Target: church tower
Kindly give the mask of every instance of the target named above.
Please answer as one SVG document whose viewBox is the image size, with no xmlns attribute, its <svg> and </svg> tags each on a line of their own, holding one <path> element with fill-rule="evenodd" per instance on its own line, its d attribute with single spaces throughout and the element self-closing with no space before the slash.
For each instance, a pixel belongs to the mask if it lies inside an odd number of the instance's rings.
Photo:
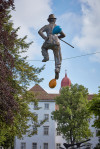
<svg viewBox="0 0 100 149">
<path fill-rule="evenodd" d="M 64 87 L 68 86 L 71 87 L 71 82 L 69 78 L 67 77 L 67 73 L 65 69 L 65 77 L 62 79 L 61 84 L 61 88 Z"/>
</svg>

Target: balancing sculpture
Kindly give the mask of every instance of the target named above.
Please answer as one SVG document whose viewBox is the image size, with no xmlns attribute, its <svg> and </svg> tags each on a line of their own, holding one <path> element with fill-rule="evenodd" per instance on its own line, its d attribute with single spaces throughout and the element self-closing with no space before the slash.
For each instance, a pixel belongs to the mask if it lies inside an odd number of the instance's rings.
<svg viewBox="0 0 100 149">
<path fill-rule="evenodd" d="M 44 58 L 42 61 L 43 62 L 45 62 L 49 60 L 49 58 L 48 49 L 49 49 L 53 50 L 55 62 L 55 79 L 58 79 L 59 77 L 60 70 L 61 66 L 62 59 L 61 50 L 59 39 L 64 38 L 65 36 L 65 35 L 60 27 L 55 24 L 56 20 L 55 16 L 53 15 L 55 14 L 50 14 L 47 20 L 48 20 L 49 24 L 44 26 L 44 27 L 41 28 L 38 32 L 39 34 L 45 41 L 42 46 L 41 48 L 42 50 L 42 54 Z M 47 36 L 45 36 L 44 32 L 46 32 Z"/>
</svg>

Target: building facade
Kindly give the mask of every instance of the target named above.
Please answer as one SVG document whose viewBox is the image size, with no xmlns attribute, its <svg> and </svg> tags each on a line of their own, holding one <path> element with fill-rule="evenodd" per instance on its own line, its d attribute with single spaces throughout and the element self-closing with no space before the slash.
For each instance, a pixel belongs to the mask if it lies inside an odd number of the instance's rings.
<svg viewBox="0 0 100 149">
<path fill-rule="evenodd" d="M 51 113 L 56 110 L 57 106 L 55 104 L 54 98 L 57 96 L 61 95 L 59 94 L 49 94 L 42 88 L 38 85 L 37 84 L 32 88 L 29 90 L 32 91 L 36 94 L 38 99 L 39 99 L 38 106 L 41 109 L 37 110 L 36 109 L 36 108 L 32 102 L 32 105 L 28 105 L 30 106 L 30 110 L 36 114 L 38 118 L 39 121 L 46 119 L 46 121 L 43 125 L 39 127 L 37 133 L 33 135 L 35 136 L 29 137 L 26 136 L 28 135 L 23 136 L 23 139 L 18 139 L 16 136 L 15 140 L 15 144 L 14 149 L 59 149 L 59 147 L 64 147 L 63 144 L 63 143 L 67 143 L 66 142 L 63 138 L 60 133 L 56 131 L 57 125 L 57 124 L 53 119 Z M 96 129 L 91 126 L 93 122 L 93 119 L 91 119 L 90 124 L 90 128 L 93 133 L 94 131 L 94 135 L 91 139 L 89 143 L 92 144 L 91 147 L 91 149 L 98 143 L 98 138 L 96 136 Z M 61 86 L 61 87 L 68 86 L 72 85 L 71 84 L 71 82 L 67 76 L 67 74 L 64 75 L 66 76 L 62 79 Z M 93 95 L 89 95 L 89 100 L 91 100 L 92 96 Z"/>
</svg>

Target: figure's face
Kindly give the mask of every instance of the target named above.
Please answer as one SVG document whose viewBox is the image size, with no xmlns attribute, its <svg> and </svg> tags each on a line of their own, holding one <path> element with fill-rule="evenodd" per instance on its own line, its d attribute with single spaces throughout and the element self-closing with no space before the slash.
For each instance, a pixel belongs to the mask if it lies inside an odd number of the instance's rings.
<svg viewBox="0 0 100 149">
<path fill-rule="evenodd" d="M 52 18 L 48 20 L 51 24 L 52 22 L 55 23 L 56 21 L 57 20 Z"/>
</svg>

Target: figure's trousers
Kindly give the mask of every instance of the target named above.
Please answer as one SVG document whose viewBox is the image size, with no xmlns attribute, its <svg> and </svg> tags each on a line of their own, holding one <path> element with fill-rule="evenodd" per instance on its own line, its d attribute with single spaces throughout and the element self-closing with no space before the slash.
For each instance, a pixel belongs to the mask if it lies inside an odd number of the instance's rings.
<svg viewBox="0 0 100 149">
<path fill-rule="evenodd" d="M 42 50 L 42 54 L 45 59 L 49 59 L 48 49 L 52 49 L 54 54 L 55 66 L 55 72 L 60 72 L 61 65 L 62 59 L 61 53 L 61 49 L 60 45 L 54 45 L 56 46 L 49 44 L 45 43 L 44 45 L 43 43 Z"/>
</svg>

